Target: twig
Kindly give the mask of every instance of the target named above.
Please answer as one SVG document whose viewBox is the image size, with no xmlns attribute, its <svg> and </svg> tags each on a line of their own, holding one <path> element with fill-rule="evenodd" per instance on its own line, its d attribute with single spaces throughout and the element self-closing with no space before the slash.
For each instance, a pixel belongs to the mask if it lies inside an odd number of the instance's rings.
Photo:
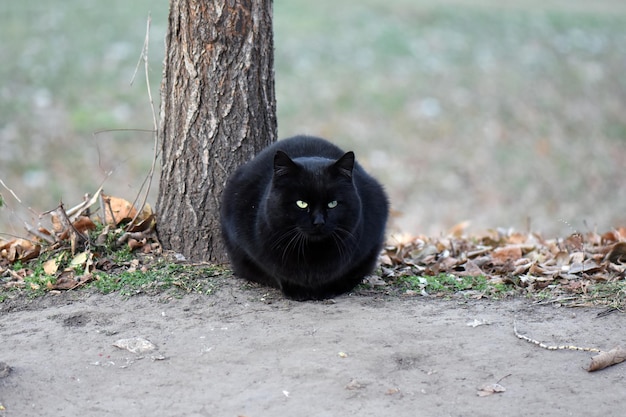
<svg viewBox="0 0 626 417">
<path fill-rule="evenodd" d="M 537 301 L 533 302 L 533 304 L 538 305 L 542 305 L 558 303 L 560 302 L 567 301 L 577 300 L 577 296 L 570 296 L 566 297 L 562 297 L 557 299 L 552 299 Z"/>
<path fill-rule="evenodd" d="M 61 201 L 57 209 L 59 214 L 60 214 L 60 218 L 64 220 L 63 222 L 66 226 L 66 228 L 69 227 L 75 233 L 78 238 L 79 236 L 82 242 L 87 241 L 88 237 L 84 235 L 79 231 L 76 228 L 68 216 L 66 211 L 64 209 L 63 204 Z"/>
<path fill-rule="evenodd" d="M 511 375 L 512 377 L 512 373 L 508 374 L 500 378 L 496 383 L 496 384 L 500 384 L 500 382 L 506 378 L 510 377 Z"/>
<path fill-rule="evenodd" d="M 102 197 L 100 201 L 102 208 L 103 206 L 104 223 L 108 223 L 106 221 L 106 217 L 107 209 L 110 214 L 112 222 L 113 225 L 117 225 L 117 219 L 115 213 L 112 208 L 110 198 L 106 200 Z"/>
<path fill-rule="evenodd" d="M 114 129 L 103 129 L 97 130 L 92 133 L 94 135 L 98 135 L 103 133 L 118 132 L 133 132 L 152 133 L 153 129 L 123 128 L 116 128 Z"/>
<path fill-rule="evenodd" d="M 153 98 L 151 92 L 149 73 L 149 63 L 148 59 L 149 43 L 149 37 L 151 21 L 151 15 L 149 14 L 147 19 L 146 32 L 143 48 L 133 76 L 133 81 L 138 70 L 141 61 L 143 58 L 147 91 L 152 115 L 154 131 L 154 154 L 150 170 L 140 188 L 140 193 L 147 181 L 147 186 L 143 200 L 137 211 L 135 216 L 127 226 L 128 231 L 134 224 L 143 211 L 150 191 L 153 178 L 159 153 L 158 146 L 159 142 L 158 123 Z M 133 202 L 134 206 L 137 199 Z"/>
<path fill-rule="evenodd" d="M 13 190 L 8 187 L 3 181 L 4 180 L 0 179 L 0 183 L 7 191 L 11 193 L 12 196 L 21 204 L 22 204 L 22 202 L 19 198 L 13 191 Z"/>
<path fill-rule="evenodd" d="M 26 231 L 32 235 L 41 239 L 49 243 L 49 244 L 53 244 L 56 243 L 56 239 L 49 235 L 41 232 L 26 222 L 24 222 Z"/>
<path fill-rule="evenodd" d="M 516 322 L 514 321 L 513 325 L 513 329 L 515 334 L 519 339 L 524 340 L 530 343 L 532 343 L 544 349 L 551 350 L 574 350 L 594 352 L 602 352 L 600 349 L 592 347 L 580 347 L 572 345 L 563 345 L 557 346 L 547 345 L 541 342 L 519 333 L 516 327 Z"/>
</svg>

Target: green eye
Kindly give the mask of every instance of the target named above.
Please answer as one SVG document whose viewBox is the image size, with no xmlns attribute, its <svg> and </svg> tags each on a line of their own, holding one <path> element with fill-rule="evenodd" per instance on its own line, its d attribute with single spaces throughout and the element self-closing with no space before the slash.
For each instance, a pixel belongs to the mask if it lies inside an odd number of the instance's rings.
<svg viewBox="0 0 626 417">
<path fill-rule="evenodd" d="M 335 199 L 334 201 L 329 202 L 327 205 L 327 207 L 331 209 L 337 207 L 338 203 Z"/>
<path fill-rule="evenodd" d="M 301 209 L 306 209 L 308 207 L 308 203 L 304 201 L 300 200 L 298 200 L 297 202 L 296 200 L 296 205 Z"/>
</svg>

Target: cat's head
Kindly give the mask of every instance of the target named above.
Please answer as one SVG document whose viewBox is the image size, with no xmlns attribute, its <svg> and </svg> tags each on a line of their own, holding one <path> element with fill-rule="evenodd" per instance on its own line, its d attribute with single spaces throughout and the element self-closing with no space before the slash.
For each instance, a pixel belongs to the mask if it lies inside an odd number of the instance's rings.
<svg viewBox="0 0 626 417">
<path fill-rule="evenodd" d="M 353 174 L 355 163 L 354 152 L 348 152 L 336 160 L 318 157 L 307 157 L 291 159 L 285 152 L 277 151 L 274 157 L 273 176 L 265 213 L 268 223 L 278 232 L 281 228 L 284 233 L 293 233 L 309 241 L 321 241 L 325 239 L 336 239 L 351 236 L 361 217 L 361 202 L 354 185 Z"/>
</svg>

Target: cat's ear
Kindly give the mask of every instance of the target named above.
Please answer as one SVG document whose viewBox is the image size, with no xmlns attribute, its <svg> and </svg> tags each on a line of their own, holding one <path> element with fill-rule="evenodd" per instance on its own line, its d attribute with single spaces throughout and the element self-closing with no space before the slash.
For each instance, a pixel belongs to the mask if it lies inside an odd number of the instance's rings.
<svg viewBox="0 0 626 417">
<path fill-rule="evenodd" d="M 278 150 L 274 157 L 274 173 L 277 177 L 286 175 L 294 173 L 298 171 L 298 166 L 285 152 Z"/>
<path fill-rule="evenodd" d="M 353 152 L 349 151 L 340 158 L 332 165 L 333 169 L 340 174 L 350 179 L 352 178 L 352 172 L 354 167 L 355 161 L 355 156 Z"/>
</svg>

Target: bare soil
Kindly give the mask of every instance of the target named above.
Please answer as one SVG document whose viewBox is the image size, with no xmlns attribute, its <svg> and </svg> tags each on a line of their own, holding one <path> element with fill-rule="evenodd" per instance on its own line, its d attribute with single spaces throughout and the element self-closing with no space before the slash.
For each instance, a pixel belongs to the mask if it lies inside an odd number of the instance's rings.
<svg viewBox="0 0 626 417">
<path fill-rule="evenodd" d="M 208 296 L 190 294 L 179 298 L 140 295 L 125 298 L 117 294 L 104 295 L 83 290 L 33 299 L 20 298 L 0 303 L 0 360 L 12 369 L 0 373 L 0 417 L 9 416 L 317 416 L 541 416 L 622 415 L 625 398 L 626 367 L 623 363 L 592 374 L 584 371 L 594 353 L 568 350 L 549 351 L 517 338 L 513 331 L 514 320 L 520 332 L 549 344 L 591 345 L 607 350 L 625 342 L 626 316 L 618 312 L 600 316 L 601 309 L 560 307 L 550 304 L 539 305 L 523 299 L 493 301 L 355 294 L 324 302 L 292 302 L 265 288 L 250 288 L 233 279 Z M 141 336 L 157 346 L 152 352 L 134 353 L 112 346 L 117 340 Z M 498 382 L 506 391 L 481 397 L 478 389 Z"/>
</svg>

